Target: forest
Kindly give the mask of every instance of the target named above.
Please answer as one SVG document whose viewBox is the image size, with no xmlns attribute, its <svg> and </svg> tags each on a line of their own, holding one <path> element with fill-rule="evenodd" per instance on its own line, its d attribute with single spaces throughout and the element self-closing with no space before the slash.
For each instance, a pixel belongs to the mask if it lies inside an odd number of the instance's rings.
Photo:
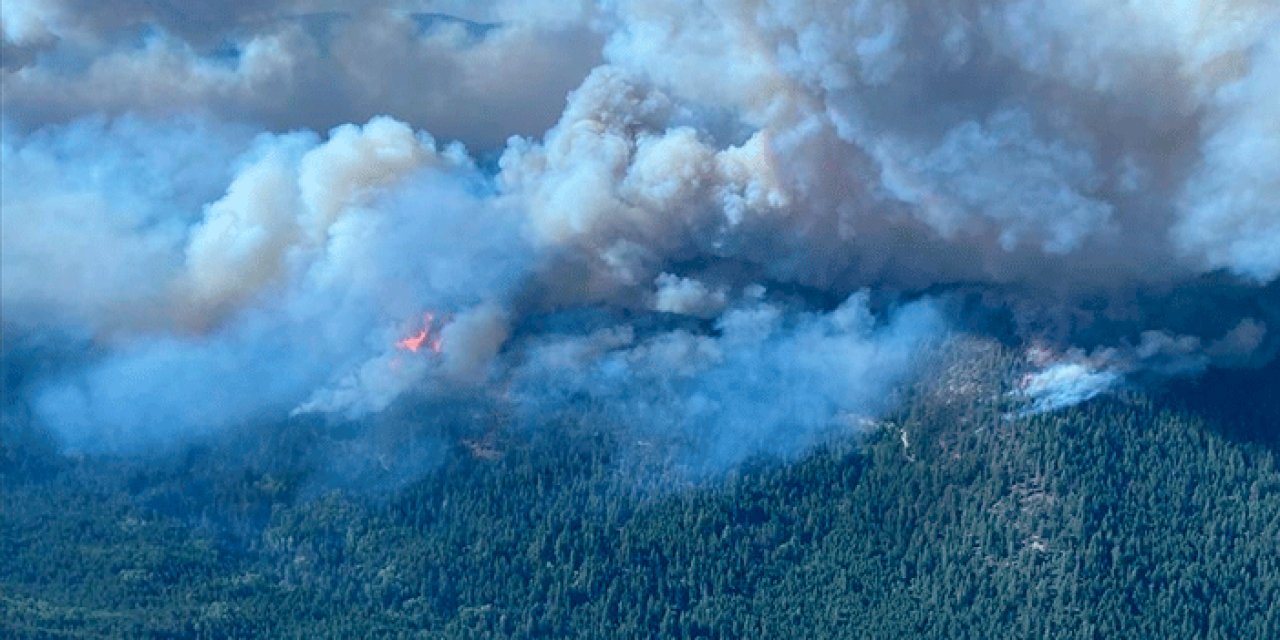
<svg viewBox="0 0 1280 640">
<path fill-rule="evenodd" d="M 1280 0 L 1078 1 L 982 0 L 290 0 L 0 0 L 0 640 L 337 638 L 1066 639 L 1280 639 Z"/>
<path fill-rule="evenodd" d="M 1280 477 L 1276 464 L 1280 408 L 1269 384 L 1277 372 L 1213 373 L 1198 380 L 1156 390 L 1135 387 L 1056 412 L 1019 413 L 1009 387 L 1015 364 L 1007 352 L 987 349 L 911 390 L 894 413 L 832 435 L 795 458 L 759 457 L 714 473 L 692 473 L 670 443 L 641 441 L 582 415 L 532 429 L 507 425 L 492 417 L 442 433 L 395 433 L 383 451 L 399 451 L 417 465 L 371 464 L 345 475 L 330 471 L 336 454 L 311 455 L 318 441 L 353 442 L 333 426 L 299 423 L 248 430 L 145 459 L 61 453 L 40 431 L 7 420 L 0 450 L 0 635 L 9 638 L 490 638 L 784 638 L 1257 638 L 1280 637 Z"/>
</svg>

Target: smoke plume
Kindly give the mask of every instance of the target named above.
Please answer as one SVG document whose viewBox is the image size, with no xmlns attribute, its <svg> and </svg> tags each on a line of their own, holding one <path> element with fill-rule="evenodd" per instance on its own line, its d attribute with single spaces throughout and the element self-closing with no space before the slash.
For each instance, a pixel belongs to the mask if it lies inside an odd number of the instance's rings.
<svg viewBox="0 0 1280 640">
<path fill-rule="evenodd" d="M 259 5 L 225 0 L 190 11 L 165 3 L 13 2 L 3 5 L 3 297 L 7 395 L 73 448 L 128 450 L 215 433 L 231 426 L 310 415 L 357 421 L 399 403 L 482 402 L 533 424 L 570 409 L 645 434 L 688 440 L 694 455 L 719 464 L 759 453 L 798 451 L 822 434 L 885 411 L 893 390 L 911 379 L 928 349 L 958 332 L 985 333 L 1028 346 L 1035 369 L 1021 384 L 1032 410 L 1051 410 L 1085 400 L 1123 383 L 1195 375 L 1210 367 L 1255 367 L 1275 358 L 1280 308 L 1280 5 L 1242 0 L 1163 3 L 868 0 L 418 3 L 382 11 L 339 2 Z"/>
</svg>

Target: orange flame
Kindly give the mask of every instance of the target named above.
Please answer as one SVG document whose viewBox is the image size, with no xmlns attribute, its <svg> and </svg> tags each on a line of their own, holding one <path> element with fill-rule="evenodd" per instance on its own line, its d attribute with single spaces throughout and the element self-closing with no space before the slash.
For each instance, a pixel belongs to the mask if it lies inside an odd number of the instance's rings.
<svg viewBox="0 0 1280 640">
<path fill-rule="evenodd" d="M 435 317 L 433 313 L 424 313 L 422 328 L 411 336 L 402 339 L 396 342 L 395 346 L 400 349 L 415 353 L 420 351 L 424 346 L 433 353 L 440 353 L 442 349 L 442 341 L 440 336 L 435 334 Z"/>
</svg>

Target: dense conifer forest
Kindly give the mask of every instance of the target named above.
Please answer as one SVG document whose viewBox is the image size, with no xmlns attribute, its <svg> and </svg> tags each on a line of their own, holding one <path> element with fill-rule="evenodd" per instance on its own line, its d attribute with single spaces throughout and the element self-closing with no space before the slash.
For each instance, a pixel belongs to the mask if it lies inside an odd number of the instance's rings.
<svg viewBox="0 0 1280 640">
<path fill-rule="evenodd" d="M 61 454 L 36 431 L 6 424 L 0 464 L 0 635 L 9 638 L 507 637 L 870 638 L 1280 638 L 1280 480 L 1276 399 L 1264 384 L 1244 385 L 1224 374 L 1160 391 L 1129 390 L 1057 412 L 1023 415 L 1011 410 L 1007 384 L 973 372 L 1008 367 L 1007 359 L 991 355 L 914 390 L 898 412 L 831 438 L 794 459 L 760 458 L 714 473 L 691 473 L 659 443 L 640 441 L 584 419 L 529 430 L 482 424 L 442 436 L 411 477 L 377 479 L 376 471 L 340 482 L 320 480 L 323 469 L 300 451 L 320 436 L 319 427 L 292 426 L 144 460 Z"/>
<path fill-rule="evenodd" d="M 0 0 L 0 640 L 486 638 L 1280 640 L 1280 0 L 1077 1 L 985 0 L 287 0 Z"/>
</svg>

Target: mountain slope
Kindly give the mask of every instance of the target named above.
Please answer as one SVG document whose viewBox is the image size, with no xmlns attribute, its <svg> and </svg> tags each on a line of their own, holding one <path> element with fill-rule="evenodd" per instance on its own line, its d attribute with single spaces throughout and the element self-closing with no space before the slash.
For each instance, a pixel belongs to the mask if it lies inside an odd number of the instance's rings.
<svg viewBox="0 0 1280 640">
<path fill-rule="evenodd" d="M 796 461 L 758 460 L 716 478 L 692 483 L 614 432 L 577 425 L 460 439 L 420 480 L 385 494 L 315 490 L 301 470 L 249 460 L 238 465 L 218 446 L 191 451 L 181 463 L 58 458 L 43 475 L 9 464 L 0 496 L 0 624 L 8 637 L 256 637 L 260 636 L 539 637 L 1277 637 L 1280 626 L 1280 476 L 1269 444 L 1241 438 L 1169 400 L 1129 392 L 1054 413 L 1012 418 L 1001 412 L 1000 388 L 959 384 L 952 375 L 861 436 L 838 438 Z"/>
</svg>

